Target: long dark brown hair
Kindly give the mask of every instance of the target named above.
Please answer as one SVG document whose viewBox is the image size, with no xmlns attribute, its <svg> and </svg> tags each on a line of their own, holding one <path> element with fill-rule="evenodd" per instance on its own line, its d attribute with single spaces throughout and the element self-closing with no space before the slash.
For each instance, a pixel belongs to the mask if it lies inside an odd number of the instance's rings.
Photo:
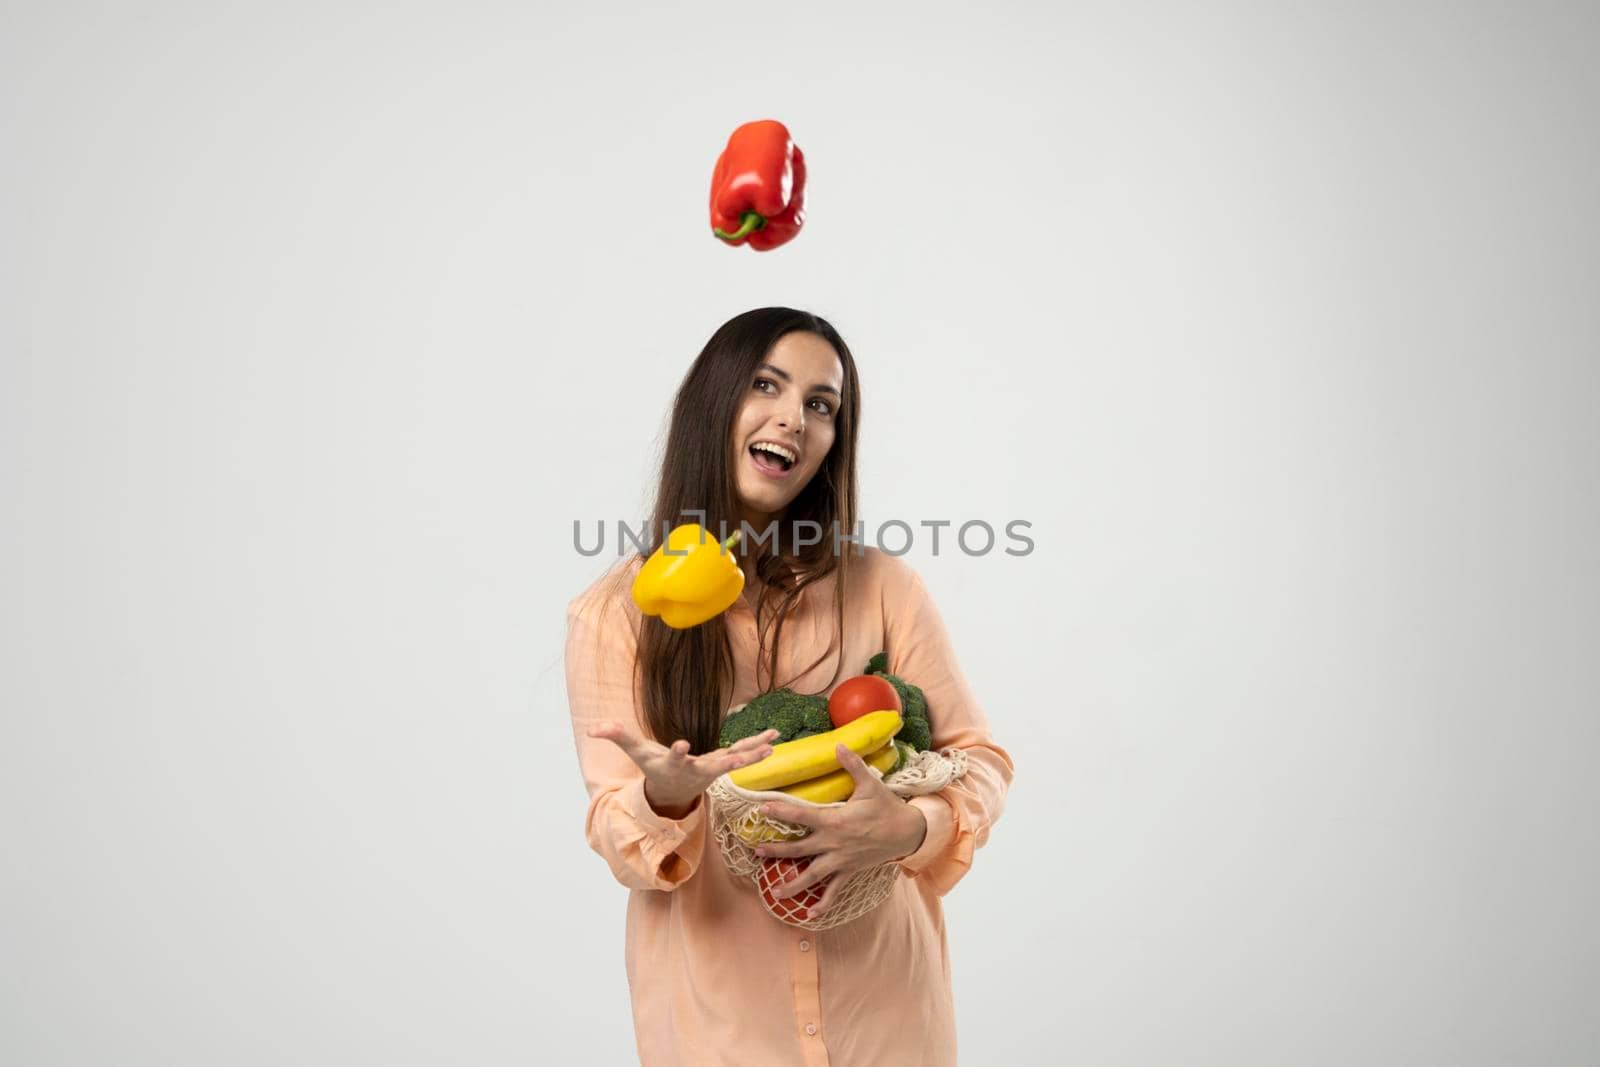
<svg viewBox="0 0 1600 1067">
<path fill-rule="evenodd" d="M 843 368 L 843 387 L 834 422 L 835 439 L 821 466 L 781 516 L 779 538 L 756 547 L 748 535 L 735 546 L 741 556 L 756 552 L 758 642 L 757 683 L 763 691 L 789 683 L 777 679 L 779 645 L 786 615 L 805 589 L 836 571 L 833 638 L 843 646 L 845 587 L 851 550 L 835 551 L 834 530 L 844 537 L 854 531 L 857 508 L 856 454 L 860 401 L 859 381 L 851 352 L 835 328 L 820 316 L 787 307 L 764 307 L 731 318 L 714 333 L 690 367 L 677 390 L 642 562 L 662 544 L 664 530 L 698 520 L 715 536 L 741 529 L 734 464 L 740 460 L 732 438 L 736 416 L 755 380 L 757 368 L 780 338 L 794 331 L 812 332 L 832 344 Z M 660 744 L 686 738 L 695 754 L 716 750 L 722 716 L 731 701 L 734 676 L 733 650 L 725 615 L 678 631 L 653 617 L 644 617 L 638 639 L 635 686 L 641 696 L 640 723 Z M 790 531 L 805 519 L 823 533 L 821 543 L 796 549 Z"/>
</svg>

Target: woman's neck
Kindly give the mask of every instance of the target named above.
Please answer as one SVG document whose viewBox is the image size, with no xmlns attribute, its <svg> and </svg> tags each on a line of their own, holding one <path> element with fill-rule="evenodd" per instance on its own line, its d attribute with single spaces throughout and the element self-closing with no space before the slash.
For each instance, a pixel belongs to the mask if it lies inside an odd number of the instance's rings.
<svg viewBox="0 0 1600 1067">
<path fill-rule="evenodd" d="M 791 558 L 780 554 L 779 559 L 783 565 L 774 581 L 769 583 L 760 576 L 757 569 L 759 559 L 763 557 L 752 554 L 740 558 L 740 565 L 745 577 L 744 596 L 753 604 L 759 598 L 764 586 L 770 584 L 777 588 L 786 580 L 793 568 Z"/>
</svg>

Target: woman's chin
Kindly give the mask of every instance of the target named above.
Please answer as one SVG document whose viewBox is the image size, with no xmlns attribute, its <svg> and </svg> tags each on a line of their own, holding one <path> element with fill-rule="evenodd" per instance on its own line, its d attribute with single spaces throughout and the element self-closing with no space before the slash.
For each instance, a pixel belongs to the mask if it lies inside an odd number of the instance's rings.
<svg viewBox="0 0 1600 1067">
<path fill-rule="evenodd" d="M 739 486 L 740 504 L 749 512 L 777 517 L 790 501 L 789 495 L 774 493 L 770 488 Z"/>
<path fill-rule="evenodd" d="M 778 519 L 787 503 L 786 501 L 765 499 L 760 497 L 750 497 L 746 496 L 742 503 L 747 512 L 759 516 L 764 516 L 771 520 Z"/>
</svg>

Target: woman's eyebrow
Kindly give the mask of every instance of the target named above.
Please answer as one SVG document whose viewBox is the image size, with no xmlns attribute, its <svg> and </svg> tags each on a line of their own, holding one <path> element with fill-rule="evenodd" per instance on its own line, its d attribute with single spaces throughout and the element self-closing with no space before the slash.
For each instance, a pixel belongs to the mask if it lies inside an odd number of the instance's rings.
<svg viewBox="0 0 1600 1067">
<path fill-rule="evenodd" d="M 792 383 L 793 379 L 789 373 L 769 363 L 762 362 L 757 369 L 769 371 L 787 383 Z M 813 386 L 814 390 L 830 393 L 837 397 L 841 397 L 839 390 L 830 385 L 824 383 Z"/>
</svg>

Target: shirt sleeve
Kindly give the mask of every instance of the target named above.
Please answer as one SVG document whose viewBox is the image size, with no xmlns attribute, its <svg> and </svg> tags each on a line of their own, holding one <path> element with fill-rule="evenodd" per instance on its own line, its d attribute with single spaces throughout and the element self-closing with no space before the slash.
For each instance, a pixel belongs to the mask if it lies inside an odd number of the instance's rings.
<svg viewBox="0 0 1600 1067">
<path fill-rule="evenodd" d="M 920 848 L 897 861 L 907 874 L 928 881 L 942 897 L 970 870 L 975 850 L 984 845 L 1002 812 L 1015 769 L 1010 755 L 991 736 L 988 720 L 960 669 L 945 626 L 920 576 L 908 568 L 910 579 L 902 602 L 891 605 L 885 621 L 890 672 L 921 688 L 927 700 L 934 749 L 959 748 L 968 756 L 966 773 L 938 792 L 910 798 L 908 802 L 922 810 L 928 830 Z"/>
<path fill-rule="evenodd" d="M 589 797 L 585 832 L 589 846 L 605 859 L 618 882 L 630 888 L 671 891 L 693 876 L 703 854 L 707 825 L 706 800 L 700 796 L 682 819 L 670 819 L 654 811 L 644 795 L 645 776 L 622 749 L 610 740 L 588 737 L 587 728 L 595 722 L 612 721 L 637 734 L 643 730 L 636 709 L 634 663 L 637 647 L 628 612 L 616 604 L 576 601 L 568 607 L 565 665 L 567 691 L 578 758 Z"/>
</svg>

